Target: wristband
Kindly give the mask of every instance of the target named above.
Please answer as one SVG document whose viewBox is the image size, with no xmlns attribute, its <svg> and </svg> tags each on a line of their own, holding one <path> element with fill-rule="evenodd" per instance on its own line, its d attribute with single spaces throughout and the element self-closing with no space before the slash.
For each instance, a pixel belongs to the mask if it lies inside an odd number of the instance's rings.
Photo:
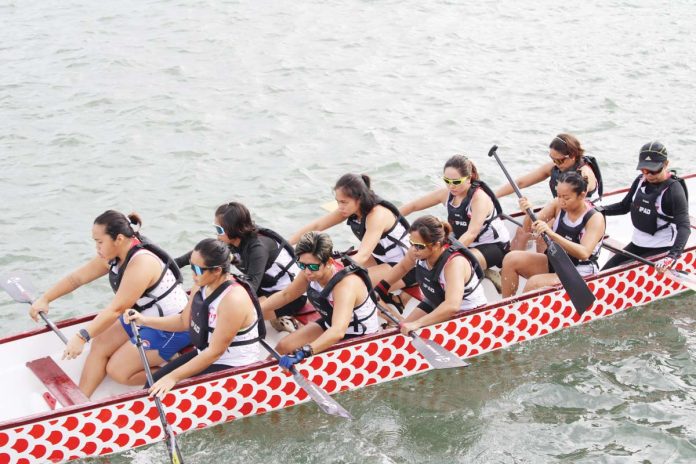
<svg viewBox="0 0 696 464">
<path fill-rule="evenodd" d="M 84 328 L 83 328 L 79 330 L 77 334 L 85 343 L 88 343 L 91 339 L 89 332 Z"/>
</svg>

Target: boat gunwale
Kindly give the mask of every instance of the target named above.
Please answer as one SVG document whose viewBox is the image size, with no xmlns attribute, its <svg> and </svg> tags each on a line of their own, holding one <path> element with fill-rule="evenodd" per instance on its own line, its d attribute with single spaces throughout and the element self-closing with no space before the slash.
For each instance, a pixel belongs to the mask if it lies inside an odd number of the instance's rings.
<svg viewBox="0 0 696 464">
<path fill-rule="evenodd" d="M 147 392 L 144 388 L 99 400 L 57 409 L 51 412 L 43 412 L 21 417 L 0 423 L 0 432 L 38 422 L 57 419 L 69 415 L 147 397 Z M 173 391 L 219 380 L 263 369 L 277 364 L 276 360 L 264 360 L 247 365 L 223 370 L 213 373 L 191 377 L 180 382 L 171 390 Z M 538 290 L 510 297 L 467 310 L 459 311 L 451 317 L 435 325 L 444 324 L 453 320 L 460 319 L 500 307 L 535 298 L 545 294 L 553 293 L 563 289 L 561 283 L 551 287 L 544 287 Z M 344 348 L 377 340 L 399 334 L 398 327 L 357 338 L 341 341 L 320 354 L 336 351 Z M 584 280 L 588 283 L 630 270 L 639 268 L 647 265 L 634 261 L 599 273 Z M 0 345 L 21 339 L 50 332 L 48 326 L 22 332 L 0 339 Z M 98 313 L 70 318 L 56 323 L 57 327 L 61 328 L 68 327 L 86 322 L 94 318 Z M 609 193 L 604 197 L 627 192 L 630 188 L 624 188 Z M 683 254 L 696 250 L 696 245 L 684 249 Z M 513 217 L 525 215 L 521 212 L 512 213 Z M 695 173 L 683 178 L 696 178 Z M 695 225 L 690 226 L 696 229 Z M 660 256 L 664 253 L 654 256 Z"/>
</svg>

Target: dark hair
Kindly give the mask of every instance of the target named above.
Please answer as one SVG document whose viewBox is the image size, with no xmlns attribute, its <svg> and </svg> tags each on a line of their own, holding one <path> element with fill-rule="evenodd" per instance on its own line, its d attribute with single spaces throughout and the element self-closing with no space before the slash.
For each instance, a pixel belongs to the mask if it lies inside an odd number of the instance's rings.
<svg viewBox="0 0 696 464">
<path fill-rule="evenodd" d="M 572 186 L 572 191 L 579 195 L 582 193 L 586 193 L 588 188 L 588 178 L 582 175 L 576 171 L 573 170 L 564 172 L 559 176 L 558 183 L 564 183 L 568 184 Z"/>
<path fill-rule="evenodd" d="M 311 231 L 302 235 L 295 247 L 295 253 L 298 258 L 302 254 L 309 253 L 321 261 L 321 263 L 326 263 L 332 256 L 333 248 L 333 244 L 330 236 L 326 233 Z"/>
<path fill-rule="evenodd" d="M 548 147 L 556 151 L 577 161 L 584 154 L 584 150 L 577 138 L 569 134 L 561 133 L 554 137 Z"/>
<path fill-rule="evenodd" d="M 409 232 L 417 232 L 423 239 L 426 243 L 430 244 L 438 242 L 442 244 L 449 243 L 449 236 L 452 232 L 452 227 L 448 222 L 442 221 L 434 216 L 430 215 L 426 215 L 415 220 L 409 228 Z"/>
<path fill-rule="evenodd" d="M 120 212 L 113 210 L 108 210 L 98 216 L 94 221 L 94 225 L 103 225 L 107 234 L 114 240 L 116 239 L 119 234 L 129 238 L 134 237 L 140 238 L 139 232 L 138 232 L 142 224 L 142 221 L 138 214 L 134 212 L 127 216 Z"/>
<path fill-rule="evenodd" d="M 360 212 L 363 217 L 370 213 L 374 207 L 378 204 L 379 200 L 378 196 L 371 190 L 370 186 L 371 182 L 369 177 L 365 174 L 360 175 L 348 173 L 342 176 L 334 186 L 334 190 L 340 190 L 348 197 L 359 201 Z"/>
<path fill-rule="evenodd" d="M 250 212 L 243 204 L 236 202 L 231 202 L 226 204 L 219 206 L 215 212 L 215 216 L 220 218 L 220 224 L 223 228 L 228 238 L 233 239 L 242 239 L 251 236 L 257 232 L 257 227 L 252 221 Z"/>
<path fill-rule="evenodd" d="M 449 167 L 456 169 L 462 177 L 471 176 L 471 181 L 475 181 L 479 180 L 479 175 L 476 168 L 475 164 L 464 155 L 454 155 L 446 161 L 443 170 Z"/>
<path fill-rule="evenodd" d="M 231 254 L 228 245 L 219 240 L 211 238 L 207 238 L 202 240 L 194 247 L 194 251 L 198 252 L 201 256 L 205 264 L 205 267 L 220 267 L 223 273 L 229 272 L 230 266 L 230 256 Z"/>
</svg>

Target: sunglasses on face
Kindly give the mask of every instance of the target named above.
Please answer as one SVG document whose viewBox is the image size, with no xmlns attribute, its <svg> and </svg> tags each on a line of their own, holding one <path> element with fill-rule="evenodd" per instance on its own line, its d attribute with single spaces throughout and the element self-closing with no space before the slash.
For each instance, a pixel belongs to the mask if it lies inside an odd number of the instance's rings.
<svg viewBox="0 0 696 464">
<path fill-rule="evenodd" d="M 556 166 L 560 166 L 562 164 L 570 157 L 567 156 L 562 157 L 564 158 L 555 158 L 552 156 L 550 156 L 550 157 L 552 161 Z"/>
<path fill-rule="evenodd" d="M 221 267 L 222 266 L 218 266 L 202 267 L 191 263 L 191 268 L 194 273 L 198 276 L 200 276 L 206 271 Z"/>
<path fill-rule="evenodd" d="M 460 185 L 468 179 L 470 178 L 470 176 L 466 176 L 456 179 L 451 179 L 447 177 L 443 176 L 442 179 L 445 183 L 445 184 L 450 185 L 458 186 Z"/>
<path fill-rule="evenodd" d="M 413 242 L 410 238 L 409 241 L 410 245 L 416 249 L 416 250 L 421 251 L 427 248 L 428 244 Z"/>
<path fill-rule="evenodd" d="M 217 224 L 213 224 L 213 226 L 215 229 L 217 235 L 224 235 L 225 233 L 225 231 L 223 227 Z"/>
<path fill-rule="evenodd" d="M 665 168 L 663 167 L 662 167 L 657 170 L 654 171 L 646 169 L 640 169 L 641 173 L 645 175 L 651 174 L 652 175 L 656 175 L 660 173 Z"/>
<path fill-rule="evenodd" d="M 319 270 L 321 266 L 321 264 L 313 263 L 305 263 L 298 261 L 297 260 L 297 265 L 300 270 L 304 270 L 307 269 L 311 271 L 311 272 L 315 272 Z"/>
</svg>

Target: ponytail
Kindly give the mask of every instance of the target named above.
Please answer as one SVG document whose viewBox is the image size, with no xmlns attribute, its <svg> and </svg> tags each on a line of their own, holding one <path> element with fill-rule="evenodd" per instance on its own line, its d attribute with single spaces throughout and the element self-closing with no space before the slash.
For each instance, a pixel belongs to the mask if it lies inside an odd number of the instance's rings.
<svg viewBox="0 0 696 464">
<path fill-rule="evenodd" d="M 115 240 L 119 234 L 129 238 L 135 237 L 140 238 L 139 231 L 142 225 L 142 221 L 140 217 L 137 213 L 133 212 L 127 216 L 115 210 L 107 210 L 96 218 L 93 223 L 96 225 L 103 225 L 107 234 L 114 240 Z"/>
</svg>

